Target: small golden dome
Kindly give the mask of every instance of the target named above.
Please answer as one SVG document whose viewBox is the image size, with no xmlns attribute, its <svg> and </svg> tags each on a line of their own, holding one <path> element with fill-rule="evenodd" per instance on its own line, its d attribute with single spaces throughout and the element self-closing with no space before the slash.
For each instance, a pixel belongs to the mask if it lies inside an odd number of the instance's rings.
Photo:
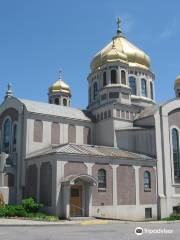
<svg viewBox="0 0 180 240">
<path fill-rule="evenodd" d="M 180 85 L 180 74 L 178 77 L 177 75 L 175 82 L 175 86 Z"/>
<path fill-rule="evenodd" d="M 91 63 L 91 68 L 93 72 L 104 64 L 108 62 L 117 61 L 125 62 L 126 63 L 131 67 L 137 67 L 149 70 L 150 66 L 150 59 L 148 55 L 128 41 L 121 33 L 114 37 L 113 39 L 108 45 L 96 54 Z"/>
<path fill-rule="evenodd" d="M 49 89 L 50 92 L 54 93 L 59 92 L 70 93 L 70 88 L 62 79 L 58 79 Z"/>
</svg>

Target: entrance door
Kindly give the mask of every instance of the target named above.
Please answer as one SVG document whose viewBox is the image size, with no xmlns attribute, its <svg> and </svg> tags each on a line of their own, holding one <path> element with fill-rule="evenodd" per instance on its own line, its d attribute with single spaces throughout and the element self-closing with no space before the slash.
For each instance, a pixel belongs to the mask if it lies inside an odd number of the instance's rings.
<svg viewBox="0 0 180 240">
<path fill-rule="evenodd" d="M 75 217 L 82 216 L 82 186 L 80 185 L 74 185 L 72 186 L 71 187 L 70 207 L 70 213 L 71 217 Z"/>
</svg>

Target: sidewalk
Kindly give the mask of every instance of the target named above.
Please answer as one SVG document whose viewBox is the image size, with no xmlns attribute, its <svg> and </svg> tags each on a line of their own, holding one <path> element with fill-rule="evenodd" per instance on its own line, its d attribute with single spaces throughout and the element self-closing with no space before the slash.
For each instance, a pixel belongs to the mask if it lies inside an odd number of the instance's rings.
<svg viewBox="0 0 180 240">
<path fill-rule="evenodd" d="M 77 220 L 70 220 L 72 221 L 66 220 L 61 220 L 53 222 L 43 221 L 33 220 L 21 219 L 9 218 L 11 219 L 4 218 L 0 218 L 0 226 L 49 226 L 68 225 L 89 225 L 108 224 L 126 224 L 130 223 L 137 224 L 161 224 L 161 223 L 165 224 L 180 223 L 180 220 L 174 221 L 159 221 L 137 222 L 129 221 L 111 220 L 103 219 Z"/>
<path fill-rule="evenodd" d="M 0 218 L 0 226 L 47 226 L 65 225 L 79 225 L 77 224 L 85 225 L 102 224 L 106 224 L 110 222 L 111 221 L 99 219 L 89 220 L 70 220 L 72 221 L 66 220 L 61 220 L 52 222 L 44 221 L 33 220 L 9 218 L 10 219 L 4 218 Z"/>
</svg>

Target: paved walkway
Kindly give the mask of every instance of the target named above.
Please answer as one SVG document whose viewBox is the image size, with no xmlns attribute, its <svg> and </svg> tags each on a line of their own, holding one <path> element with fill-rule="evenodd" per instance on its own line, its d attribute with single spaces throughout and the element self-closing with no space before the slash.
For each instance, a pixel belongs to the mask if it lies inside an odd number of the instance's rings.
<svg viewBox="0 0 180 240">
<path fill-rule="evenodd" d="M 33 220 L 21 219 L 9 218 L 11 219 L 4 218 L 0 218 L 0 226 L 34 226 L 61 225 L 79 225 L 77 224 L 84 225 L 90 225 L 107 224 L 109 223 L 114 224 L 122 223 L 129 224 L 135 224 L 139 223 L 140 224 L 144 222 L 139 222 L 123 221 L 115 220 L 97 219 L 78 220 L 71 220 L 73 221 L 65 220 L 56 221 L 52 222 L 44 221 Z M 145 223 L 152 224 L 167 224 L 176 223 L 180 223 L 180 219 L 179 221 L 155 221 L 147 222 Z"/>
<path fill-rule="evenodd" d="M 66 220 L 55 221 L 53 222 L 34 220 L 21 219 L 17 219 L 9 218 L 11 219 L 4 218 L 0 218 L 0 226 L 20 226 L 32 226 L 55 225 L 71 225 L 80 224 L 85 225 L 102 224 L 106 224 L 110 222 L 111 221 L 99 219 L 83 220 L 76 220 L 72 221 Z"/>
</svg>

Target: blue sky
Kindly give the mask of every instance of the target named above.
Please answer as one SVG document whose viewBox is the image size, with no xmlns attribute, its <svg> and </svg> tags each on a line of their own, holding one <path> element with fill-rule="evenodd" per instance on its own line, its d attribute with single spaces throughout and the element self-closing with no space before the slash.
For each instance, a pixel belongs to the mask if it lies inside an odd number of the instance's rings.
<svg viewBox="0 0 180 240">
<path fill-rule="evenodd" d="M 119 15 L 122 19 L 122 25 L 123 31 L 127 39 L 146 52 L 151 57 L 151 67 L 156 76 L 156 80 L 155 85 L 157 102 L 161 102 L 174 97 L 174 92 L 173 87 L 176 76 L 180 74 L 180 1 L 176 0 L 170 1 L 124 0 L 48 0 L 0 0 L 0 99 L 2 102 L 8 81 L 12 83 L 14 95 L 18 97 L 43 101 L 47 102 L 47 97 L 48 87 L 58 78 L 58 70 L 63 69 L 63 76 L 66 82 L 70 85 L 73 96 L 73 106 L 83 108 L 87 106 L 87 76 L 90 70 L 90 63 L 94 54 L 108 43 L 116 33 L 116 19 Z"/>
</svg>

